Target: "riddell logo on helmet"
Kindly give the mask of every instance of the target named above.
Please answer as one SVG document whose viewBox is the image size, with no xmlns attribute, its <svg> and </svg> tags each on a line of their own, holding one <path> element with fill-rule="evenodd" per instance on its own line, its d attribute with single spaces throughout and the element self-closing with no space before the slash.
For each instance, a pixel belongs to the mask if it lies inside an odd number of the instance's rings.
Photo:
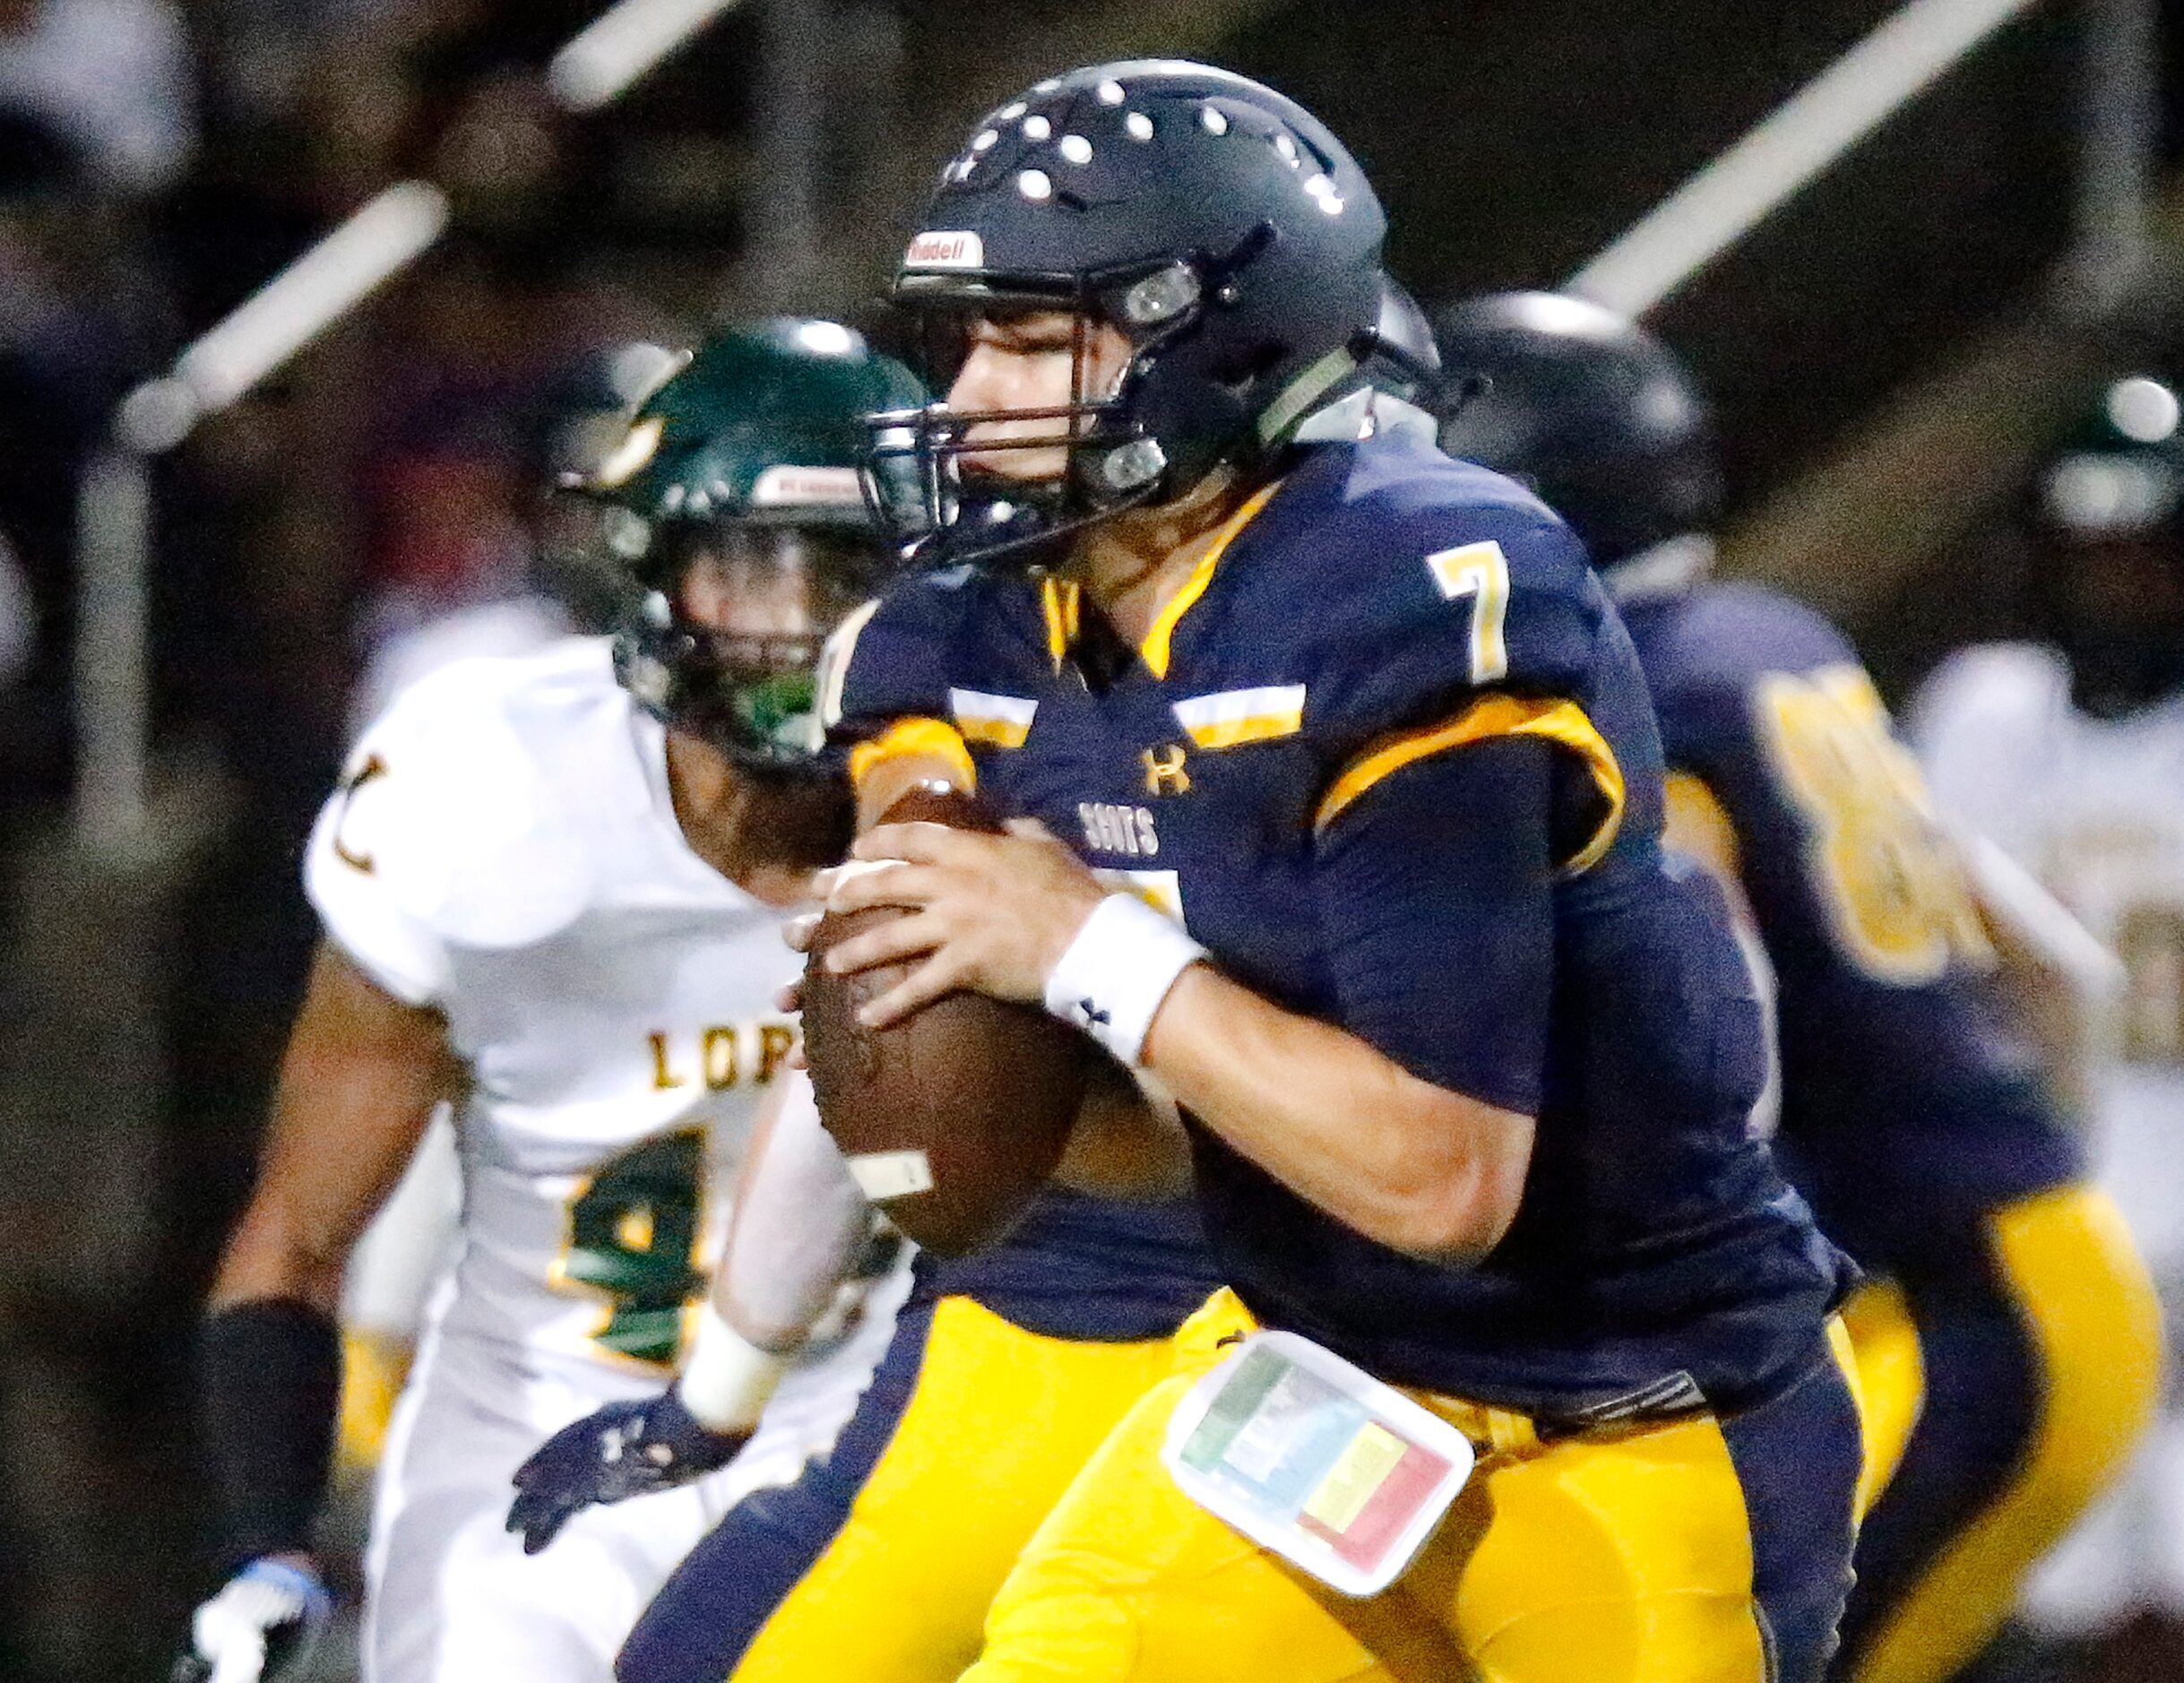
<svg viewBox="0 0 2184 1683">
<path fill-rule="evenodd" d="M 930 231 L 919 234 L 911 240 L 904 258 L 905 268 L 977 268 L 983 264 L 982 237 L 975 231 Z"/>
</svg>

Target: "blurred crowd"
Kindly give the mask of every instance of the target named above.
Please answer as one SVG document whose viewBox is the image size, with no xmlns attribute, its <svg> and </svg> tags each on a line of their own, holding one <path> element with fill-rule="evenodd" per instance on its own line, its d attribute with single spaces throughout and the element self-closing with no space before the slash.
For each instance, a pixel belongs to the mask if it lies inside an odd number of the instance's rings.
<svg viewBox="0 0 2184 1683">
<path fill-rule="evenodd" d="M 178 1348 L 220 1234 L 246 1186 L 267 1081 L 312 934 L 293 879 L 303 833 L 355 722 L 407 674 L 460 648 L 518 648 L 563 628 L 566 608 L 545 586 L 552 519 L 543 493 L 596 416 L 617 410 L 650 375 L 648 342 L 681 342 L 738 305 L 744 239 L 733 193 L 747 167 L 751 29 L 730 19 L 687 54 L 682 78 L 615 117 L 610 141 L 548 103 L 540 69 L 597 8 L 541 0 L 520 7 L 449 0 L 4 0 L 0 4 L 0 845 L 8 880 L 0 994 L 15 1009 L 6 1067 L 50 1071 L 38 1040 L 78 1031 L 39 980 L 98 967 L 99 935 L 64 927 L 88 895 L 158 926 L 158 961 L 120 1009 L 150 1016 L 155 1098 L 127 1118 L 150 1168 L 135 1188 L 106 1187 L 133 1254 L 105 1272 L 85 1267 L 86 1236 L 50 1205 L 91 1193 L 55 1178 L 97 1156 L 68 1102 L 11 1087 L 0 1215 L 0 1676 L 147 1675 L 191 1589 L 175 1567 L 198 1557 Z M 380 187 L 415 175 L 438 182 L 456 203 L 457 232 L 275 378 L 156 463 L 151 666 L 160 825 L 204 843 L 164 876 L 36 890 L 69 873 L 66 817 L 74 754 L 77 495 L 121 398 Z"/>
</svg>

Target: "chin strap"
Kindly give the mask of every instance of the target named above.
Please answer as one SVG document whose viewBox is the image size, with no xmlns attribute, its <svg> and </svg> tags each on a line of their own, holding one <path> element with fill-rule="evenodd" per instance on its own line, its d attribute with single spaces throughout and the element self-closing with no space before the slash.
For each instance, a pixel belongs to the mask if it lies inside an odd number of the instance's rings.
<svg viewBox="0 0 2184 1683">
<path fill-rule="evenodd" d="M 1296 428 L 1321 408 L 1321 400 L 1361 367 L 1356 355 L 1346 346 L 1333 350 L 1306 368 L 1262 411 L 1255 425 L 1255 432 L 1261 447 L 1269 447 L 1297 436 Z"/>
</svg>

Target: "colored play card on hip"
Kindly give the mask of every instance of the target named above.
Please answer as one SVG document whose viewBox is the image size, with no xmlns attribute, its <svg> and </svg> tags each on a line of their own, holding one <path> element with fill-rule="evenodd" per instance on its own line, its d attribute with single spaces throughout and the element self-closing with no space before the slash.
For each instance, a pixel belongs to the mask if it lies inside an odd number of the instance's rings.
<svg viewBox="0 0 2184 1683">
<path fill-rule="evenodd" d="M 1301 1336 L 1280 1331 L 1249 1334 L 1183 1398 L 1170 1421 L 1161 1459 L 1178 1485 L 1192 1500 L 1240 1532 L 1347 1595 L 1377 1594 L 1403 1572 L 1436 1527 L 1472 1472 L 1474 1451 L 1460 1431 L 1399 1392 Z"/>
</svg>

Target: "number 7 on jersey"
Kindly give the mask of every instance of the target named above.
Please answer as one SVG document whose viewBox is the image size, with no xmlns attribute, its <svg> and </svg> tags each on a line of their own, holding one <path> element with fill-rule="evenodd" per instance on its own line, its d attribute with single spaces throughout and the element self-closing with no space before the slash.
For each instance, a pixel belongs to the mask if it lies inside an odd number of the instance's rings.
<svg viewBox="0 0 2184 1683">
<path fill-rule="evenodd" d="M 1470 680 L 1476 686 L 1506 677 L 1508 669 L 1504 624 L 1511 591 L 1506 557 L 1497 541 L 1482 540 L 1429 555 L 1424 561 L 1443 597 L 1450 600 L 1469 597 L 1474 600 L 1470 643 Z"/>
</svg>

